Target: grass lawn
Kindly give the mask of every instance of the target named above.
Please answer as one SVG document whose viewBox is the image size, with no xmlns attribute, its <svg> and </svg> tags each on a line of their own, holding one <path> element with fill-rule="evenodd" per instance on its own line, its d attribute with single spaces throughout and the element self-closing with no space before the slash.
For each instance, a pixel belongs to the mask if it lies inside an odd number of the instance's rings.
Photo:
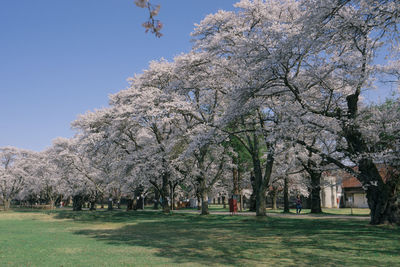
<svg viewBox="0 0 400 267">
<path fill-rule="evenodd" d="M 164 215 L 158 212 L 144 211 L 129 212 L 121 211 L 72 212 L 68 210 L 46 211 L 16 211 L 0 212 L 0 266 L 295 266 L 400 266 L 400 231 L 398 227 L 368 225 L 366 221 L 352 220 L 312 219 L 295 219 L 271 217 L 259 218 L 252 216 L 230 216 L 220 215 L 200 216 L 196 214 L 182 214 Z"/>
</svg>

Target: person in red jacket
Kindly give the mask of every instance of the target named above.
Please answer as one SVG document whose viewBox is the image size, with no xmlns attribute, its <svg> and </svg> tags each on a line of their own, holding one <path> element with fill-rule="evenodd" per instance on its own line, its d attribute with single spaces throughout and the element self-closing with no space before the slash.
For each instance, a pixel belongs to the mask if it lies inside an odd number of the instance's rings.
<svg viewBox="0 0 400 267">
<path fill-rule="evenodd" d="M 301 213 L 302 207 L 302 202 L 300 196 L 301 195 L 297 195 L 296 202 L 296 213 L 299 214 Z"/>
</svg>

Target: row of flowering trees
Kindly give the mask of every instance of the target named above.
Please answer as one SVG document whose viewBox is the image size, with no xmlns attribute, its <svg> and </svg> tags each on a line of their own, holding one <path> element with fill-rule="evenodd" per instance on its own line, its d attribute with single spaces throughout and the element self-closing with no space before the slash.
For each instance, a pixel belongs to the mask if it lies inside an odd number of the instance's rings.
<svg viewBox="0 0 400 267">
<path fill-rule="evenodd" d="M 400 107 L 398 100 L 394 99 L 378 106 L 367 106 L 360 103 L 363 90 L 371 89 L 381 81 L 398 79 L 399 23 L 400 5 L 399 1 L 381 0 L 330 0 L 324 1 L 302 0 L 243 0 L 236 4 L 237 11 L 220 11 L 205 18 L 193 31 L 193 51 L 177 56 L 171 63 L 164 60 L 151 62 L 147 70 L 131 79 L 129 88 L 110 96 L 109 107 L 84 114 L 72 123 L 77 135 L 70 139 L 56 139 L 50 149 L 40 153 L 27 152 L 11 148 L 3 148 L 0 188 L 5 203 L 23 192 L 27 196 L 34 191 L 46 192 L 50 200 L 56 195 L 75 196 L 77 204 L 82 196 L 89 196 L 93 204 L 99 197 L 111 194 L 130 196 L 139 189 L 155 190 L 161 198 L 164 212 L 169 212 L 168 199 L 177 186 L 199 197 L 202 203 L 202 214 L 208 214 L 208 194 L 212 191 L 233 191 L 235 187 L 232 177 L 243 177 L 242 182 L 252 185 L 256 215 L 265 216 L 265 195 L 276 183 L 291 184 L 297 191 L 309 187 L 314 212 L 320 211 L 320 179 L 324 170 L 333 166 L 351 173 L 361 182 L 367 194 L 372 225 L 386 222 L 399 223 Z M 377 169 L 377 163 L 385 163 L 392 171 L 390 177 L 383 179 Z"/>
</svg>

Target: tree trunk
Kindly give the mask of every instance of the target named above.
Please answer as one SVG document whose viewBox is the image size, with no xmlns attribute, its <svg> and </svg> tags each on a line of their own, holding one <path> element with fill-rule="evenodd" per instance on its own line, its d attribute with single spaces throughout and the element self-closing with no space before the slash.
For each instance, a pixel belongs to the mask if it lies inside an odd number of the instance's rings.
<svg viewBox="0 0 400 267">
<path fill-rule="evenodd" d="M 170 213 L 170 207 L 168 201 L 169 192 L 168 187 L 169 177 L 169 173 L 164 173 L 162 176 L 162 189 L 160 193 L 162 198 L 162 205 L 163 213 Z"/>
<path fill-rule="evenodd" d="M 273 189 L 271 192 L 272 208 L 273 210 L 277 210 L 277 194 L 276 189 Z"/>
<path fill-rule="evenodd" d="M 197 204 L 198 202 L 197 206 L 197 210 L 201 210 L 201 205 L 202 207 L 201 202 L 202 200 L 200 199 L 202 199 L 200 195 L 201 194 L 198 194 L 196 195 L 197 199 Z"/>
<path fill-rule="evenodd" d="M 284 181 L 284 193 L 283 191 L 284 195 L 284 213 L 288 213 L 290 212 L 289 201 L 289 193 L 288 182 L 289 184 L 288 178 L 289 180 L 288 176 L 285 176 Z"/>
<path fill-rule="evenodd" d="M 4 204 L 3 202 L 4 206 L 4 210 L 6 211 L 10 209 L 11 200 L 10 199 L 7 199 L 3 200 Z"/>
<path fill-rule="evenodd" d="M 274 159 L 274 154 L 273 145 L 269 145 L 268 149 L 267 158 L 265 165 L 264 176 L 262 172 L 262 167 L 259 156 L 259 152 L 258 143 L 256 137 L 254 137 L 254 152 L 252 155 L 252 159 L 253 163 L 255 180 L 256 196 L 256 216 L 266 216 L 266 194 L 272 172 L 272 170 Z"/>
<path fill-rule="evenodd" d="M 250 202 L 249 211 L 255 212 L 256 210 L 256 202 L 257 188 L 255 183 L 255 179 L 254 172 L 251 172 L 250 181 L 251 179 L 252 190 L 253 188 L 252 193 L 250 197 Z"/>
<path fill-rule="evenodd" d="M 233 179 L 233 192 L 231 192 L 235 195 L 239 195 L 239 178 L 238 171 L 235 167 L 232 171 Z"/>
<path fill-rule="evenodd" d="M 383 181 L 376 166 L 371 159 L 363 158 L 358 163 L 360 174 L 359 179 L 363 186 L 366 192 L 369 207 L 371 211 L 370 222 L 373 225 L 388 223 L 394 224 L 400 224 L 399 208 L 398 203 L 396 203 L 397 198 L 396 193 L 396 183 L 391 184 L 389 181 L 386 185 Z"/>
<path fill-rule="evenodd" d="M 321 188 L 320 186 L 321 172 L 317 170 L 312 170 L 312 168 L 309 172 L 311 180 L 311 190 L 310 194 L 311 202 L 311 213 L 322 213 L 321 204 L 320 192 Z"/>
<path fill-rule="evenodd" d="M 360 174 L 358 178 L 367 194 L 368 205 L 371 211 L 370 218 L 370 224 L 375 225 L 387 223 L 393 223 L 400 224 L 400 218 L 398 202 L 396 202 L 396 189 L 399 183 L 387 183 L 385 184 L 375 164 L 371 158 L 363 157 L 358 162 L 358 167 Z M 357 88 L 354 94 L 346 96 L 348 110 L 347 119 L 349 119 L 350 123 L 346 123 L 343 128 L 344 136 L 348 144 L 348 151 L 354 155 L 361 155 L 370 151 L 370 150 L 363 137 L 358 125 L 353 120 L 357 118 L 358 112 L 358 102 L 361 89 Z"/>
<path fill-rule="evenodd" d="M 258 159 L 258 155 L 254 156 L 253 157 L 254 173 L 255 177 L 256 197 L 256 215 L 259 216 L 266 216 L 266 186 L 264 186 L 260 160 Z"/>
<path fill-rule="evenodd" d="M 73 196 L 73 211 L 81 211 L 82 209 L 83 201 L 83 197 L 80 195 L 77 195 Z"/>
<path fill-rule="evenodd" d="M 172 183 L 172 182 L 169 183 L 170 187 L 170 210 L 174 210 L 174 203 L 175 205 L 174 201 L 175 187 Z"/>
<path fill-rule="evenodd" d="M 156 188 L 154 194 L 155 194 L 154 199 L 154 204 L 153 208 L 154 210 L 158 210 L 159 208 L 159 201 L 160 195 L 158 190 Z"/>
<path fill-rule="evenodd" d="M 96 210 L 96 200 L 92 200 L 91 202 L 90 200 L 90 209 L 88 209 L 92 211 Z"/>
<path fill-rule="evenodd" d="M 202 197 L 201 213 L 201 215 L 207 215 L 209 214 L 208 203 L 208 198 L 207 194 L 204 194 Z"/>
<path fill-rule="evenodd" d="M 261 188 L 258 190 L 258 194 L 256 196 L 256 216 L 266 216 L 266 188 Z"/>
<path fill-rule="evenodd" d="M 56 204 L 56 199 L 50 197 L 49 200 L 50 207 L 52 210 L 55 209 L 56 205 L 55 202 Z"/>
<path fill-rule="evenodd" d="M 208 191 L 206 185 L 205 177 L 204 176 L 200 174 L 197 178 L 199 183 L 199 191 L 201 198 L 201 215 L 207 215 L 209 214 L 208 203 Z"/>
<path fill-rule="evenodd" d="M 108 198 L 108 203 L 107 201 L 108 206 L 107 210 L 109 211 L 113 210 L 113 200 L 111 196 Z"/>
<path fill-rule="evenodd" d="M 143 210 L 144 208 L 144 198 L 141 196 L 140 196 L 137 203 L 137 209 Z"/>
<path fill-rule="evenodd" d="M 127 211 L 133 210 L 133 200 L 131 199 L 127 199 Z"/>
</svg>

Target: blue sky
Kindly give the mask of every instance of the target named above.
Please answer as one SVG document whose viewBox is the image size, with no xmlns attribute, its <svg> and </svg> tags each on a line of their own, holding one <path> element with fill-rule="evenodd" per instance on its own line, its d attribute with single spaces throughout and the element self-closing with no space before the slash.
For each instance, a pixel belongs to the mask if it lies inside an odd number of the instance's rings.
<svg viewBox="0 0 400 267">
<path fill-rule="evenodd" d="M 140 25 L 148 18 L 145 10 L 136 7 L 132 0 L 0 0 L 0 146 L 13 146 L 40 151 L 51 145 L 51 140 L 59 136 L 66 137 L 74 136 L 70 124 L 78 115 L 87 111 L 107 106 L 108 94 L 116 92 L 127 87 L 127 78 L 147 68 L 149 61 L 163 57 L 169 60 L 179 53 L 189 51 L 191 46 L 189 34 L 197 23 L 207 14 L 215 12 L 219 9 L 232 10 L 236 0 L 155 0 L 152 2 L 161 4 L 160 20 L 164 23 L 163 37 L 157 38 L 153 35 L 144 33 L 144 28 Z M 372 92 L 365 95 L 369 98 L 376 99 L 382 92 Z"/>
<path fill-rule="evenodd" d="M 149 61 L 163 57 L 170 60 L 179 53 L 189 51 L 191 46 L 189 34 L 197 23 L 206 15 L 215 12 L 219 9 L 233 9 L 234 0 L 152 0 L 162 5 L 159 18 L 164 24 L 163 37 L 157 38 L 153 35 L 144 33 L 144 28 L 140 26 L 147 18 L 146 10 L 136 7 L 133 0 L 0 0 L 0 146 L 13 146 L 40 151 L 51 145 L 51 140 L 59 136 L 68 137 L 74 136 L 69 124 L 79 115 L 87 111 L 107 106 L 108 94 L 116 92 L 127 87 L 127 78 L 147 68 Z"/>
</svg>

